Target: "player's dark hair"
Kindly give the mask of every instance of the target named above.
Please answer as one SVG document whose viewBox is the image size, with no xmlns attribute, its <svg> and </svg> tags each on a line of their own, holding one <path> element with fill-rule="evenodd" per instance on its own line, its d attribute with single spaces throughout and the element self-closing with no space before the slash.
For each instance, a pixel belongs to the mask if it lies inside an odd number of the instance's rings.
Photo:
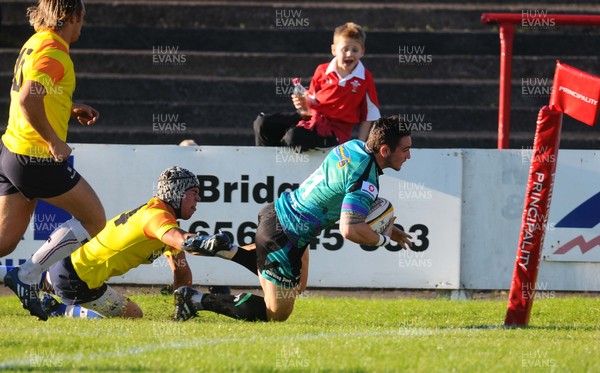
<svg viewBox="0 0 600 373">
<path fill-rule="evenodd" d="M 27 14 L 29 18 L 29 21 L 36 31 L 43 29 L 58 30 L 73 17 L 77 17 L 78 21 L 83 14 L 83 5 L 82 0 L 39 0 L 37 6 L 32 6 L 27 9 Z"/>
<path fill-rule="evenodd" d="M 408 125 L 403 119 L 397 115 L 392 115 L 394 116 L 382 117 L 374 122 L 371 128 L 366 144 L 373 152 L 377 153 L 383 144 L 387 145 L 393 153 L 400 143 L 400 139 L 406 136 L 410 136 L 411 132 Z"/>
</svg>

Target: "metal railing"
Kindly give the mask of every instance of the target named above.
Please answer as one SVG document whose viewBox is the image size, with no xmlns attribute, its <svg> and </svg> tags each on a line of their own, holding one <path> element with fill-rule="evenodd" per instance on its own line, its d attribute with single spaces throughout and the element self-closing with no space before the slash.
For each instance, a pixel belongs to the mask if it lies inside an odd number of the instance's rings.
<svg viewBox="0 0 600 373">
<path fill-rule="evenodd" d="M 499 24 L 500 48 L 500 74 L 498 128 L 498 149 L 509 149 L 510 129 L 511 86 L 512 74 L 512 55 L 515 25 L 528 26 L 537 25 L 543 25 L 552 26 L 559 25 L 582 26 L 600 26 L 600 15 L 579 15 L 539 13 L 541 14 L 531 14 L 529 12 L 520 14 L 508 13 L 483 13 L 481 17 L 482 23 L 489 25 Z"/>
</svg>

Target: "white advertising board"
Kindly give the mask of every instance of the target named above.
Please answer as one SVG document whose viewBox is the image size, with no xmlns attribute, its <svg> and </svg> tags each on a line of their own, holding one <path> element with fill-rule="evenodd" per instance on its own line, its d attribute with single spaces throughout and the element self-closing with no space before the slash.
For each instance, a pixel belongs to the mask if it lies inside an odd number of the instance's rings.
<svg viewBox="0 0 600 373">
<path fill-rule="evenodd" d="M 496 150 L 486 149 L 465 149 L 464 153 L 463 194 L 464 203 L 462 210 L 461 288 L 470 289 L 509 289 L 513 275 L 526 186 L 531 158 L 531 149 Z M 597 228 L 599 208 L 596 200 L 596 208 L 586 216 L 597 217 L 582 219 L 595 228 L 572 228 L 556 227 L 558 223 L 583 203 L 598 193 L 598 152 L 587 150 L 559 150 L 555 181 L 543 249 L 536 289 L 545 291 L 546 296 L 553 295 L 552 291 L 600 291 L 600 264 L 591 260 L 589 255 L 600 249 L 593 239 L 599 235 Z M 549 257 L 567 242 L 580 235 L 586 239 L 588 249 L 584 255 L 585 261 L 559 261 Z M 572 250 L 580 255 L 582 251 L 575 246 Z"/>
<path fill-rule="evenodd" d="M 544 243 L 543 259 L 550 261 L 600 262 L 600 152 L 594 152 L 560 151 L 553 194 L 561 198 L 553 198 L 549 215 L 547 231 Z"/>
<path fill-rule="evenodd" d="M 95 189 L 104 205 L 108 219 L 145 202 L 155 193 L 157 176 L 167 167 L 179 165 L 196 173 L 201 181 L 201 198 L 197 212 L 190 220 L 181 222 L 181 228 L 195 232 L 214 233 L 220 229 L 232 234 L 236 242 L 243 244 L 252 243 L 258 210 L 276 197 L 284 190 L 300 183 L 318 167 L 325 155 L 321 150 L 300 155 L 286 148 L 228 147 L 182 147 L 167 145 L 114 145 L 74 144 L 73 164 Z M 438 149 L 432 150 L 412 150 L 412 159 L 407 161 L 399 173 L 387 168 L 380 180 L 380 195 L 390 200 L 396 209 L 397 223 L 412 235 L 416 247 L 424 251 L 399 251 L 393 246 L 371 250 L 344 240 L 337 229 L 326 230 L 310 248 L 309 286 L 326 287 L 427 288 L 459 289 L 462 188 L 462 155 L 460 151 Z M 258 286 L 257 277 L 237 264 L 220 259 L 188 256 L 196 284 L 222 284 L 246 286 Z M 18 248 L 10 255 L 0 259 L 0 264 L 15 264 L 26 259 L 40 246 L 50 232 L 68 217 L 52 206 L 40 204 L 30 226 Z M 120 277 L 111 279 L 110 283 L 166 284 L 173 281 L 166 260 L 160 258 L 150 265 L 143 265 Z"/>
</svg>

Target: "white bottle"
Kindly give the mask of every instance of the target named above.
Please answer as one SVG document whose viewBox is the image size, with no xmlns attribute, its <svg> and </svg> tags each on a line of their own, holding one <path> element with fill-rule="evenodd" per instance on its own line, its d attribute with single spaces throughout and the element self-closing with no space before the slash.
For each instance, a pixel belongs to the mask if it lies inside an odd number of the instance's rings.
<svg viewBox="0 0 600 373">
<path fill-rule="evenodd" d="M 294 78 L 293 77 L 292 82 L 294 86 L 293 95 L 304 95 L 307 91 L 305 87 L 301 85 L 301 79 L 299 78 Z"/>
<path fill-rule="evenodd" d="M 302 97 L 307 93 L 307 89 L 301 84 L 301 79 L 299 78 L 294 78 L 293 77 L 292 82 L 294 86 L 294 89 L 292 94 L 293 96 Z M 310 111 L 306 109 L 297 109 L 298 113 L 303 117 L 305 117 L 310 116 Z"/>
</svg>

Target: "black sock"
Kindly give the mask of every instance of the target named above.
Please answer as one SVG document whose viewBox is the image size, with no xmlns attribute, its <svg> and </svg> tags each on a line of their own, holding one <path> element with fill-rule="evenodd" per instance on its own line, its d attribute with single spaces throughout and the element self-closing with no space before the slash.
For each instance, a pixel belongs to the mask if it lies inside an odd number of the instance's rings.
<svg viewBox="0 0 600 373">
<path fill-rule="evenodd" d="M 256 250 L 244 250 L 243 248 L 239 247 L 236 254 L 232 258 L 231 260 L 243 266 L 249 270 L 255 275 L 257 275 L 257 263 Z"/>
<path fill-rule="evenodd" d="M 205 294 L 201 300 L 201 304 L 203 309 L 234 318 L 247 321 L 267 321 L 265 298 L 249 293 L 241 293 L 236 296 L 220 294 Z"/>
</svg>

